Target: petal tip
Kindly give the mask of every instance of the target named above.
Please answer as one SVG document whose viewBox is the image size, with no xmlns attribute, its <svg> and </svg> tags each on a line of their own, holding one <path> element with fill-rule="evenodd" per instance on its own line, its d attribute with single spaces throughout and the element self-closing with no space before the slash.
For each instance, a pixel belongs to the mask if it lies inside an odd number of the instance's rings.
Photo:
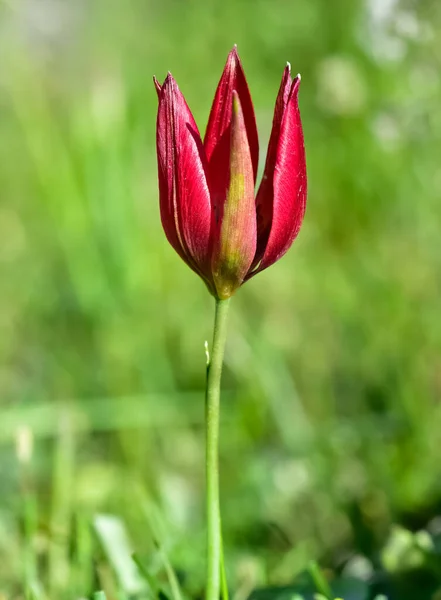
<svg viewBox="0 0 441 600">
<path fill-rule="evenodd" d="M 301 75 L 299 74 L 297 74 L 292 83 L 291 91 L 290 95 L 295 95 L 298 93 L 301 81 Z"/>
<path fill-rule="evenodd" d="M 168 70 L 167 75 L 162 85 L 162 89 L 170 87 L 173 89 L 178 86 L 177 85 L 176 82 L 170 71 L 169 72 Z"/>
<path fill-rule="evenodd" d="M 153 76 L 153 82 L 159 99 L 162 87 L 158 80 L 157 80 L 156 76 Z"/>
<path fill-rule="evenodd" d="M 286 69 L 287 67 L 289 74 L 291 71 L 291 64 L 288 60 L 286 63 Z"/>
<path fill-rule="evenodd" d="M 237 44 L 234 44 L 233 47 L 229 53 L 227 61 L 227 63 L 231 61 L 237 64 L 238 62 L 240 65 L 240 60 L 237 47 Z"/>
</svg>

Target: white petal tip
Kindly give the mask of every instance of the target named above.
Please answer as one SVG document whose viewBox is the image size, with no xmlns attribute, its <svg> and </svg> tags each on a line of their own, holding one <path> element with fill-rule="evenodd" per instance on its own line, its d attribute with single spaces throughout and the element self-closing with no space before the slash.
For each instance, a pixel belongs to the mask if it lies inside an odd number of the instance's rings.
<svg viewBox="0 0 441 600">
<path fill-rule="evenodd" d="M 286 64 L 287 68 L 288 67 L 290 73 L 291 71 L 291 63 L 287 61 Z"/>
<path fill-rule="evenodd" d="M 301 75 L 299 72 L 296 77 L 296 80 L 297 78 L 300 82 L 301 80 Z"/>
</svg>

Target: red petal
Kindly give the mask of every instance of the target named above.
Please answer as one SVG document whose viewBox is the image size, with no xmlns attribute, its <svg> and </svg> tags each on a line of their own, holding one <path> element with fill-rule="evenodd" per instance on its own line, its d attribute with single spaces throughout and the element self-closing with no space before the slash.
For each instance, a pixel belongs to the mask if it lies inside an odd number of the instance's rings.
<svg viewBox="0 0 441 600">
<path fill-rule="evenodd" d="M 291 68 L 289 62 L 284 70 L 275 106 L 271 135 L 269 142 L 264 172 L 256 199 L 257 227 L 257 244 L 256 255 L 253 262 L 253 268 L 258 265 L 262 258 L 267 244 L 271 229 L 273 214 L 273 178 L 277 156 L 277 151 L 281 127 L 289 95 L 292 85 Z"/>
<path fill-rule="evenodd" d="M 161 89 L 157 121 L 157 147 L 161 218 L 164 230 L 170 243 L 187 264 L 210 284 L 211 280 L 210 255 L 211 206 L 205 167 L 205 155 L 198 129 L 190 110 L 173 77 L 169 73 Z"/>
<path fill-rule="evenodd" d="M 295 239 L 302 223 L 306 205 L 307 185 L 305 152 L 303 134 L 298 102 L 298 94 L 300 82 L 300 76 L 293 81 L 285 108 L 276 145 L 275 156 L 268 158 L 264 177 L 258 195 L 258 204 L 264 207 L 263 213 L 267 219 L 271 205 L 271 226 L 265 248 L 260 263 L 254 271 L 250 273 L 249 277 L 273 264 L 285 254 Z M 278 120 L 275 115 L 276 129 Z M 269 147 L 269 154 L 273 151 Z"/>
<path fill-rule="evenodd" d="M 213 278 L 219 299 L 229 298 L 242 283 L 250 267 L 254 257 L 256 248 L 256 223 L 253 170 L 245 123 L 238 95 L 234 90 L 233 97 L 231 131 L 230 174 L 227 196 L 222 208 L 222 212 L 215 230 L 212 263 Z"/>
<path fill-rule="evenodd" d="M 235 46 L 230 53 L 216 91 L 210 114 L 204 141 L 204 145 L 209 166 L 210 186 L 214 206 L 221 204 L 225 199 L 229 184 L 230 143 L 231 139 L 230 130 L 232 115 L 232 106 L 233 90 L 237 91 L 242 108 L 253 168 L 254 182 L 257 176 L 258 158 L 258 137 L 253 105 L 243 69 Z"/>
</svg>

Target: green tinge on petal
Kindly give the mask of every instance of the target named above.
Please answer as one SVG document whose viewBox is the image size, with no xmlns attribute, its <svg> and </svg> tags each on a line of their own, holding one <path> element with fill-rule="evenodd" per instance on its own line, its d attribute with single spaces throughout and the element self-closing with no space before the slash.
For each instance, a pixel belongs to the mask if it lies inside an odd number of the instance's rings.
<svg viewBox="0 0 441 600">
<path fill-rule="evenodd" d="M 253 169 L 248 140 L 241 107 L 237 93 L 233 91 L 233 106 L 231 127 L 230 170 L 229 185 L 219 224 L 213 252 L 212 267 L 213 277 L 219 299 L 229 298 L 242 283 L 250 267 L 254 257 L 256 246 L 256 214 L 255 209 Z"/>
</svg>

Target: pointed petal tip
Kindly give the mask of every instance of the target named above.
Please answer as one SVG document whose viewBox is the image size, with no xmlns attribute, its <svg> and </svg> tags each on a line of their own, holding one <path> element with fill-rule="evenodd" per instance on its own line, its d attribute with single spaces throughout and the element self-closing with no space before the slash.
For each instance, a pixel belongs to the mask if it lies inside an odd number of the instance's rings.
<svg viewBox="0 0 441 600">
<path fill-rule="evenodd" d="M 287 61 L 286 65 L 283 72 L 282 78 L 282 82 L 286 82 L 283 84 L 290 87 L 292 82 L 291 69 L 291 63 Z"/>
<path fill-rule="evenodd" d="M 222 179 L 226 176 L 225 171 L 229 170 L 228 161 L 228 144 L 229 136 L 224 137 L 224 133 L 228 128 L 232 117 L 233 99 L 233 90 L 237 91 L 240 101 L 240 107 L 243 114 L 251 151 L 255 176 L 257 176 L 258 158 L 258 137 L 253 104 L 242 65 L 237 51 L 237 47 L 235 44 L 229 53 L 219 82 L 216 91 L 209 117 L 204 140 L 204 146 L 210 167 L 212 188 L 219 188 L 219 196 L 224 196 Z"/>
<path fill-rule="evenodd" d="M 157 80 L 156 76 L 153 76 L 153 82 L 159 99 L 162 87 L 158 80 Z"/>
<path fill-rule="evenodd" d="M 229 61 L 233 61 L 240 64 L 240 58 L 238 53 L 237 44 L 234 44 L 233 48 L 230 51 L 228 55 L 227 62 L 228 63 Z"/>
<path fill-rule="evenodd" d="M 170 86 L 177 86 L 176 82 L 173 76 L 169 70 L 167 73 L 167 75 L 161 87 L 164 88 Z"/>
<path fill-rule="evenodd" d="M 292 83 L 291 94 L 290 92 L 291 95 L 296 94 L 298 93 L 301 81 L 301 75 L 299 74 L 297 74 Z"/>
</svg>

